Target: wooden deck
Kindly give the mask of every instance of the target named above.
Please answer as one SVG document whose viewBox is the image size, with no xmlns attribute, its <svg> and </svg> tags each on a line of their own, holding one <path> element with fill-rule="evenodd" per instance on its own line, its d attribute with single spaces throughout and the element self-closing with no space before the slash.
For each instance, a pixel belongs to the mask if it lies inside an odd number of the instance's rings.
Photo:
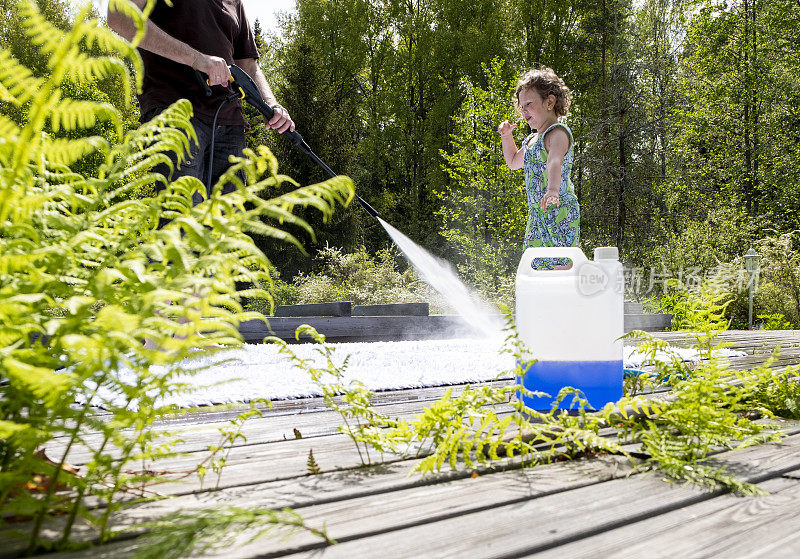
<svg viewBox="0 0 800 559">
<path fill-rule="evenodd" d="M 336 432 L 340 418 L 326 409 L 318 398 L 277 402 L 274 409 L 245 424 L 246 441 L 233 448 L 216 490 L 214 475 L 210 473 L 203 489 L 195 476 L 151 488 L 172 498 L 130 507 L 115 516 L 117 526 L 129 526 L 178 509 L 190 510 L 225 505 L 294 508 L 310 526 L 324 526 L 338 545 L 327 545 L 305 532 L 286 539 L 240 535 L 236 545 L 211 556 L 237 558 L 290 556 L 312 558 L 543 557 L 800 557 L 800 423 L 786 422 L 784 442 L 718 454 L 714 459 L 771 493 L 766 497 L 745 497 L 666 483 L 653 474 L 631 474 L 632 466 L 625 457 L 612 456 L 519 469 L 507 462 L 494 468 L 446 470 L 432 476 L 409 475 L 417 460 L 386 457 L 385 464 L 363 468 L 351 440 Z M 166 423 L 158 428 L 183 429 L 182 456 L 152 465 L 159 470 L 179 471 L 191 468 L 216 437 L 218 428 L 237 411 L 213 411 Z M 745 369 L 764 362 L 778 343 L 783 349 L 773 368 L 800 363 L 800 331 L 756 332 L 731 331 L 723 337 L 749 355 L 732 360 L 735 367 Z M 378 393 L 377 402 L 385 414 L 409 418 L 442 395 L 445 387 Z M 137 548 L 136 540 L 123 540 L 76 554 L 64 554 L 57 557 L 124 558 Z M 675 345 L 688 345 L 686 334 L 668 332 L 657 335 Z M 311 449 L 323 473 L 309 475 L 305 463 Z M 88 457 L 76 453 L 71 462 L 79 464 Z"/>
</svg>

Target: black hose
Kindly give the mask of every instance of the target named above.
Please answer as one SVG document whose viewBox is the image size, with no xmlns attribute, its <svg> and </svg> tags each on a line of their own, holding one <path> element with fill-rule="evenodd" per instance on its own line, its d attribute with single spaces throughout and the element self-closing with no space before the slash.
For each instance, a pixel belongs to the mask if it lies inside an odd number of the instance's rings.
<svg viewBox="0 0 800 559">
<path fill-rule="evenodd" d="M 233 93 L 228 95 L 219 105 L 215 113 L 211 129 L 211 140 L 209 158 L 209 164 L 208 175 L 206 184 L 208 188 L 211 188 L 211 180 L 213 176 L 213 165 L 214 149 L 217 119 L 220 111 L 225 104 L 239 98 L 237 94 Z"/>
</svg>

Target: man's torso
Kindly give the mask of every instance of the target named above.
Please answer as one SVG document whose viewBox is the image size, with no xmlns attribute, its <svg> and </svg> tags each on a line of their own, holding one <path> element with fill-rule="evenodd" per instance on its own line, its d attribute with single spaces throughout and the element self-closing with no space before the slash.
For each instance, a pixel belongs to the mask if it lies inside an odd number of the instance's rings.
<svg viewBox="0 0 800 559">
<path fill-rule="evenodd" d="M 244 13 L 240 0 L 172 0 L 172 8 L 162 0 L 157 3 L 150 20 L 166 33 L 205 54 L 221 57 L 231 64 L 237 59 L 259 57 L 252 31 Z M 181 98 L 187 98 L 192 102 L 196 116 L 210 122 L 220 104 L 231 89 L 219 86 L 212 88 L 212 96 L 207 97 L 192 68 L 144 50 L 140 49 L 145 68 L 143 92 L 139 97 L 142 114 L 156 107 L 164 107 Z M 227 104 L 219 113 L 218 122 L 222 124 L 244 124 L 239 102 Z"/>
</svg>

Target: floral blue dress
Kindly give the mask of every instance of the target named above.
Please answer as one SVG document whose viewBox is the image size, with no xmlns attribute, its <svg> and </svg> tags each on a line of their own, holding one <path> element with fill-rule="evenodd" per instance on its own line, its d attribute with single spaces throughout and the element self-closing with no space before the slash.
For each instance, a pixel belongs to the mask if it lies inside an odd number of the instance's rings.
<svg viewBox="0 0 800 559">
<path fill-rule="evenodd" d="M 524 247 L 578 246 L 580 229 L 580 208 L 570 176 L 574 158 L 573 147 L 574 142 L 571 131 L 565 124 L 557 123 L 548 128 L 533 141 L 535 134 L 529 135 L 523 142 L 526 191 L 529 211 L 524 242 Z M 569 134 L 570 146 L 562 164 L 559 206 L 551 204 L 545 212 L 541 210 L 541 200 L 547 189 L 548 180 L 546 167 L 547 153 L 544 147 L 544 139 L 547 133 L 556 127 L 561 127 Z M 569 264 L 569 259 L 535 259 L 533 266 L 540 269 Z"/>
</svg>

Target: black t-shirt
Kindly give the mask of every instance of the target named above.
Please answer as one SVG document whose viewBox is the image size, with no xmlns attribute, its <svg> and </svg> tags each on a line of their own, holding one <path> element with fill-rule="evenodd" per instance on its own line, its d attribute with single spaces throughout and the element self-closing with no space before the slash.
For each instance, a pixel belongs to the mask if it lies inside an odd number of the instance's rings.
<svg viewBox="0 0 800 559">
<path fill-rule="evenodd" d="M 255 58 L 259 56 L 253 33 L 240 0 L 172 0 L 172 7 L 159 0 L 151 15 L 152 22 L 168 34 L 205 54 L 221 57 L 231 64 L 237 59 Z M 141 115 L 155 108 L 165 107 L 182 98 L 190 99 L 194 108 L 194 115 L 210 123 L 218 107 L 227 94 L 232 92 L 230 85 L 212 87 L 212 95 L 207 97 L 192 68 L 139 48 L 144 64 L 143 92 L 139 97 Z M 245 124 L 240 104 L 238 101 L 226 104 L 219 113 L 217 123 L 222 124 Z"/>
</svg>

